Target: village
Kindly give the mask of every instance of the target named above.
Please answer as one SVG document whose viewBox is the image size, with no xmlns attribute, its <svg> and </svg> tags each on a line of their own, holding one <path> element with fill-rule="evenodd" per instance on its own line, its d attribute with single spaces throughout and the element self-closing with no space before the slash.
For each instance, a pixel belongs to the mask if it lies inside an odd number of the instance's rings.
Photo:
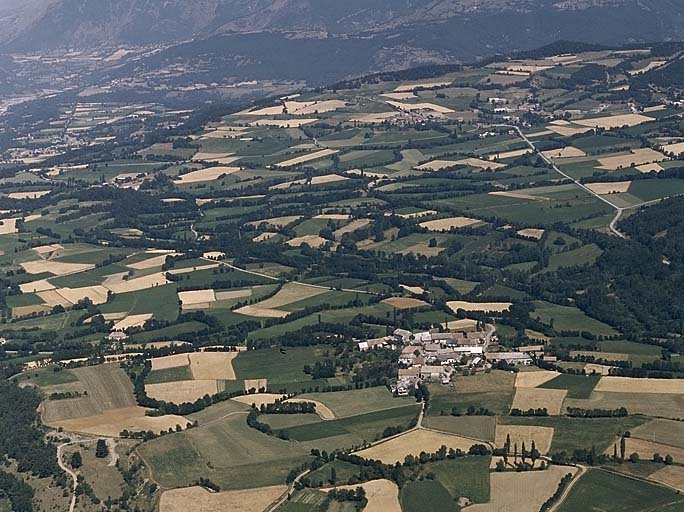
<svg viewBox="0 0 684 512">
<path fill-rule="evenodd" d="M 552 356 L 544 356 L 544 344 L 520 346 L 510 350 L 500 345 L 493 326 L 487 325 L 485 331 L 477 330 L 465 330 L 454 332 L 436 332 L 426 331 L 414 332 L 404 329 L 395 329 L 391 335 L 358 342 L 358 350 L 365 351 L 383 347 L 401 351 L 397 361 L 399 367 L 397 379 L 391 383 L 390 388 L 393 394 L 400 397 L 407 396 L 423 381 L 437 381 L 444 385 L 452 384 L 452 376 L 459 374 L 471 375 L 489 371 L 493 368 L 504 369 L 533 365 L 538 358 L 550 363 L 556 358 Z"/>
</svg>

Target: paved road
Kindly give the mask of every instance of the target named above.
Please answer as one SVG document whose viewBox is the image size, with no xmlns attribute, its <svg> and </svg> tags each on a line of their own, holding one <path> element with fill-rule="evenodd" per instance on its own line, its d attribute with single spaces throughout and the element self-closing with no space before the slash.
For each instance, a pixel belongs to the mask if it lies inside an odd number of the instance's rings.
<svg viewBox="0 0 684 512">
<path fill-rule="evenodd" d="M 500 127 L 512 129 L 516 131 L 529 147 L 560 175 L 566 179 L 571 181 L 578 187 L 616 210 L 616 214 L 609 226 L 612 232 L 620 238 L 626 239 L 626 236 L 617 229 L 616 225 L 622 215 L 624 208 L 617 206 L 604 197 L 596 193 L 576 179 L 564 172 L 550 159 L 540 151 L 536 147 L 525 135 L 519 127 L 515 125 L 492 125 L 495 127 Z"/>
<path fill-rule="evenodd" d="M 584 474 L 587 470 L 586 466 L 578 465 L 576 466 L 579 470 L 574 476 L 570 482 L 566 487 L 561 495 L 552 506 L 547 512 L 556 512 L 566 499 L 570 492 L 574 486 Z"/>
<path fill-rule="evenodd" d="M 672 196 L 661 198 L 654 200 L 646 201 L 626 207 L 621 207 L 614 204 L 605 197 L 594 192 L 578 180 L 564 172 L 552 161 L 536 148 L 536 146 L 527 138 L 519 127 L 515 125 L 507 125 L 490 125 L 493 127 L 507 128 L 515 130 L 528 146 L 559 174 L 565 178 L 571 181 L 577 186 L 606 204 L 615 210 L 615 215 L 608 227 L 614 234 L 623 239 L 627 239 L 626 235 L 617 229 L 617 224 L 626 210 L 634 209 L 651 204 L 657 203 Z"/>
</svg>

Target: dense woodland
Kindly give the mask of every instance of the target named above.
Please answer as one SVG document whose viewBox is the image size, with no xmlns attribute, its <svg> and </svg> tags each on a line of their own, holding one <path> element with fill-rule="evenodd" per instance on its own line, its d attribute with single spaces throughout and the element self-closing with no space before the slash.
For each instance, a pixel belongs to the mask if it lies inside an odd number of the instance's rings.
<svg viewBox="0 0 684 512">
<path fill-rule="evenodd" d="M 0 424 L 3 435 L 0 439 L 0 450 L 2 455 L 16 461 L 20 472 L 28 472 L 39 477 L 54 477 L 61 481 L 65 477 L 57 464 L 56 449 L 52 444 L 45 441 L 43 433 L 39 426 L 39 419 L 37 410 L 42 398 L 30 387 L 21 388 L 10 382 L 2 381 L 0 385 L 0 393 L 3 398 L 0 402 Z"/>
</svg>

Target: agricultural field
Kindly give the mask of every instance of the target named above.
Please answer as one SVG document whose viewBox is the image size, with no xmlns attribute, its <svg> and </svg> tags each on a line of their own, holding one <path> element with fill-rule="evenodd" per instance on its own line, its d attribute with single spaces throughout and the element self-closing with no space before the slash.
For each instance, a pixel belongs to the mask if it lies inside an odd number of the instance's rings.
<svg viewBox="0 0 684 512">
<path fill-rule="evenodd" d="M 572 489 L 567 499 L 558 510 L 562 512 L 573 512 L 587 509 L 587 504 L 591 504 L 589 510 L 614 510 L 618 512 L 654 510 L 670 511 L 679 509 L 684 501 L 680 496 L 673 491 L 659 486 L 620 476 L 608 472 L 597 470 L 592 470 L 582 476 Z"/>
<path fill-rule="evenodd" d="M 168 119 L 160 105 L 112 105 L 50 96 L 48 118 L 33 124 L 33 110 L 10 119 L 34 127 L 2 150 L 0 185 L 0 363 L 5 384 L 23 395 L 9 406 L 22 409 L 22 430 L 41 427 L 19 454 L 9 442 L 2 452 L 8 472 L 25 475 L 38 497 L 72 492 L 57 462 L 57 444 L 65 464 L 82 449 L 84 486 L 78 492 L 76 512 L 110 509 L 172 512 L 190 509 L 256 512 L 272 507 L 283 512 L 351 512 L 356 506 L 331 492 L 364 487 L 370 511 L 454 510 L 537 512 L 557 490 L 563 476 L 585 466 L 555 510 L 678 510 L 683 485 L 684 354 L 682 314 L 684 191 L 682 91 L 659 73 L 681 66 L 681 50 L 676 44 L 629 50 L 595 49 L 562 43 L 535 52 L 455 67 L 432 66 L 308 89 L 294 82 L 255 102 L 232 99 L 220 108 L 183 110 Z M 119 445 L 119 463 L 92 455 L 100 437 Z M 45 146 L 44 128 L 65 132 L 58 147 Z M 45 449 L 51 462 L 28 476 L 32 463 Z M 624 439 L 626 461 L 613 460 Z"/>
</svg>

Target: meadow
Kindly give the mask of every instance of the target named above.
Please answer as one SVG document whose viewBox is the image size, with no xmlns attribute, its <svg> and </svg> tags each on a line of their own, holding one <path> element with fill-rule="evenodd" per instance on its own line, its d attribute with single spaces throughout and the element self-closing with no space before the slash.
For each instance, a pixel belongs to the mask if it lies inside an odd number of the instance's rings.
<svg viewBox="0 0 684 512">
<path fill-rule="evenodd" d="M 588 510 L 609 510 L 619 512 L 634 512 L 651 510 L 661 512 L 671 512 L 683 506 L 684 499 L 672 491 L 659 486 L 598 470 L 591 470 L 586 474 L 574 485 L 567 498 L 559 507 L 559 512 L 576 512 Z"/>
</svg>

